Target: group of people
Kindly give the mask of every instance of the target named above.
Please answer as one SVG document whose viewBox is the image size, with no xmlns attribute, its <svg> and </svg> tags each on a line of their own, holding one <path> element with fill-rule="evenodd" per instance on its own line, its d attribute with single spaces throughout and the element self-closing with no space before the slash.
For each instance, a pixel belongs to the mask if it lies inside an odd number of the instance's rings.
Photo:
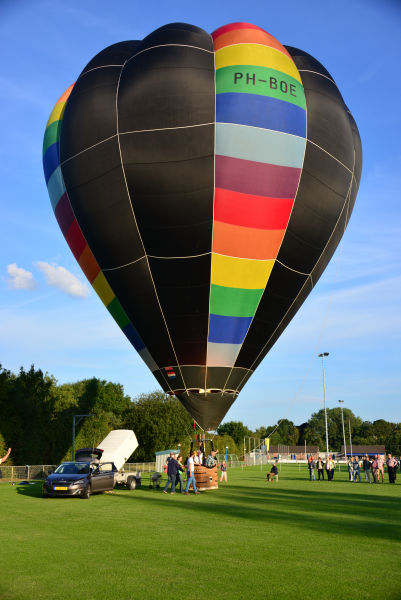
<svg viewBox="0 0 401 600">
<path fill-rule="evenodd" d="M 389 483 L 395 483 L 396 479 L 396 474 L 399 463 L 399 461 L 389 453 L 386 461 L 383 455 L 377 454 L 372 458 L 369 455 L 365 454 L 361 460 L 357 456 L 353 458 L 351 456 L 348 462 L 349 481 L 357 482 L 361 482 L 361 469 L 363 469 L 365 481 L 372 483 L 371 476 L 374 483 L 384 483 L 384 464 L 386 464 L 388 473 Z"/>
<path fill-rule="evenodd" d="M 178 485 L 179 487 L 179 492 L 188 495 L 191 485 L 195 494 L 199 494 L 196 484 L 195 473 L 195 465 L 203 465 L 208 468 L 214 468 L 217 463 L 215 450 L 211 450 L 210 454 L 205 459 L 201 450 L 195 451 L 191 450 L 184 464 L 182 462 L 182 456 L 172 451 L 165 464 L 165 468 L 168 478 L 167 482 L 163 490 L 166 494 L 171 484 L 171 493 L 174 494 Z M 227 483 L 227 469 L 226 462 L 222 461 L 220 465 L 221 477 L 220 482 L 224 479 Z M 184 491 L 183 473 L 186 472 L 186 485 Z"/>
<path fill-rule="evenodd" d="M 361 470 L 364 470 L 365 481 L 371 482 L 371 475 L 374 483 L 384 482 L 384 464 L 386 464 L 389 478 L 389 483 L 395 483 L 396 479 L 396 472 L 400 462 L 389 453 L 386 462 L 383 455 L 376 455 L 371 459 L 367 454 L 361 459 L 357 456 L 349 458 L 348 463 L 349 481 L 356 482 L 361 482 Z M 328 480 L 332 482 L 334 475 L 336 464 L 331 454 L 325 460 L 319 456 L 315 462 L 314 456 L 309 456 L 308 463 L 309 477 L 311 481 L 316 481 L 315 470 L 317 468 L 318 480 L 324 480 L 324 472 L 326 471 Z"/>
<path fill-rule="evenodd" d="M 326 471 L 328 481 L 332 481 L 334 477 L 334 473 L 336 466 L 336 464 L 331 455 L 328 455 L 325 460 L 319 456 L 315 462 L 314 458 L 311 456 L 309 456 L 308 461 L 309 477 L 311 481 L 316 481 L 315 472 L 316 467 L 318 475 L 318 480 L 324 480 L 324 472 Z"/>
</svg>

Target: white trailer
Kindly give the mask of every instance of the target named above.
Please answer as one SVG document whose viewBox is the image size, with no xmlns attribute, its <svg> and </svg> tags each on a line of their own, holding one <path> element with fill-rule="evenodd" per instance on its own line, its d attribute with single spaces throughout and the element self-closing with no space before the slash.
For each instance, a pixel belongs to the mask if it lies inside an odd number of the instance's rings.
<svg viewBox="0 0 401 600">
<path fill-rule="evenodd" d="M 103 452 L 101 462 L 113 462 L 118 471 L 115 476 L 115 484 L 122 484 L 127 486 L 131 490 L 136 488 L 136 474 L 126 474 L 123 469 L 124 465 L 138 446 L 137 438 L 132 430 L 112 430 L 98 446 Z"/>
</svg>

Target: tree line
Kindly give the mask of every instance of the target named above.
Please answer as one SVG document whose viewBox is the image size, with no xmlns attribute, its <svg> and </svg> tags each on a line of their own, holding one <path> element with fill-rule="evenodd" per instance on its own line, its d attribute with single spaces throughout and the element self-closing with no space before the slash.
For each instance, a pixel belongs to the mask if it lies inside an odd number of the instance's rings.
<svg viewBox="0 0 401 600">
<path fill-rule="evenodd" d="M 154 461 L 155 451 L 180 447 L 184 456 L 188 453 L 191 440 L 197 434 L 192 419 L 176 398 L 167 396 L 160 390 L 130 398 L 125 393 L 122 385 L 94 378 L 67 384 L 58 384 L 54 377 L 33 366 L 28 370 L 21 369 L 16 375 L 0 366 L 0 457 L 10 445 L 13 450 L 10 458 L 13 464 L 55 464 L 71 458 L 72 440 L 72 421 L 74 415 L 94 415 L 82 419 L 76 426 L 75 448 L 97 446 L 111 429 L 134 429 L 139 445 L 130 462 Z M 243 436 L 262 438 L 269 436 L 271 445 L 281 444 L 290 445 L 303 444 L 324 446 L 324 410 L 313 414 L 307 423 L 297 426 L 285 418 L 277 425 L 261 427 L 252 432 L 244 423 L 231 421 L 221 425 L 212 436 L 216 448 L 223 454 L 227 445 L 229 454 L 243 455 Z M 385 444 L 387 452 L 400 453 L 401 425 L 382 420 L 367 422 L 354 415 L 349 409 L 344 409 L 344 420 L 351 423 L 353 444 Z M 330 449 L 338 452 L 342 443 L 342 429 L 340 408 L 328 410 L 328 424 Z"/>
</svg>

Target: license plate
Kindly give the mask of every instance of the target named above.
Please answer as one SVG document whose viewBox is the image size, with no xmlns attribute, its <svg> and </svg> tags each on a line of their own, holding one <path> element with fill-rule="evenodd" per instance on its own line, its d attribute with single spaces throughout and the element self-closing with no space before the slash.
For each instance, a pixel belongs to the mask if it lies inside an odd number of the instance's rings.
<svg viewBox="0 0 401 600">
<path fill-rule="evenodd" d="M 68 490 L 68 487 L 66 486 L 55 486 L 54 489 L 56 491 L 64 491 Z"/>
</svg>

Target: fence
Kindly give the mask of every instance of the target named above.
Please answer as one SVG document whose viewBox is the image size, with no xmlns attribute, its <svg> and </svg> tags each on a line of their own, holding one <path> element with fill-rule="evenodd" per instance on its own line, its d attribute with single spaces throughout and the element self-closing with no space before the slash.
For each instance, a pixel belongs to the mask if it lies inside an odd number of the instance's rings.
<svg viewBox="0 0 401 600">
<path fill-rule="evenodd" d="M 54 470 L 59 465 L 28 465 L 24 466 L 0 466 L 0 480 L 12 482 L 22 480 L 39 480 L 44 479 L 48 476 L 49 472 Z M 128 473 L 140 471 L 142 473 L 155 471 L 155 462 L 149 462 L 147 463 L 126 463 L 123 468 Z"/>
</svg>

